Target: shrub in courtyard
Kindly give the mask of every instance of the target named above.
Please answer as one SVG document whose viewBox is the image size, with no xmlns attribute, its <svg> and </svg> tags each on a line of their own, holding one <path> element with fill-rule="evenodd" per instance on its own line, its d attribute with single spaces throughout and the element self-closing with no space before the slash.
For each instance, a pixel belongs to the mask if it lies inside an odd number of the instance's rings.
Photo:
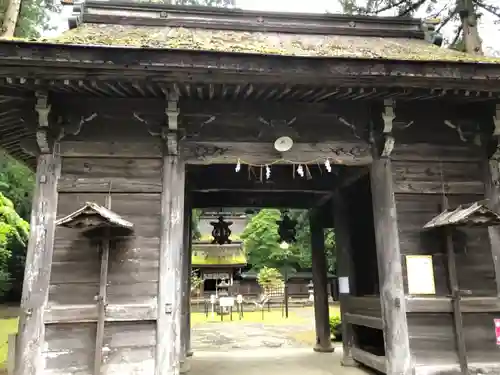
<svg viewBox="0 0 500 375">
<path fill-rule="evenodd" d="M 275 268 L 263 267 L 259 272 L 257 276 L 257 280 L 262 289 L 265 294 L 269 293 L 270 290 L 279 288 L 284 285 L 281 274 L 279 270 Z"/>
<path fill-rule="evenodd" d="M 341 329 L 342 325 L 341 318 L 338 316 L 331 316 L 329 319 L 330 333 L 331 331 L 332 336 L 334 336 L 335 341 L 341 341 L 342 339 L 342 331 Z"/>
</svg>

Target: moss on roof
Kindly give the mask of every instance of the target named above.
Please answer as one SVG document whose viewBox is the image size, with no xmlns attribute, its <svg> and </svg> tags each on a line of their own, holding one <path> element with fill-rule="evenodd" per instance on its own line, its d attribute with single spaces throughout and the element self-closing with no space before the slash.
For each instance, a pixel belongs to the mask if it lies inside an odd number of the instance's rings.
<svg viewBox="0 0 500 375">
<path fill-rule="evenodd" d="M 77 28 L 68 31 L 53 39 L 42 39 L 41 42 L 47 42 L 68 44 L 167 49 L 175 49 L 205 51 L 251 53 L 274 55 L 313 57 L 331 57 L 404 60 L 417 61 L 483 62 L 492 63 L 500 63 L 500 58 L 477 56 L 435 46 L 423 40 L 399 38 L 364 37 L 354 36 L 289 34 L 217 30 L 174 27 L 142 27 L 126 25 L 96 24 L 83 24 Z"/>
<path fill-rule="evenodd" d="M 246 255 L 243 252 L 239 253 L 233 254 L 214 256 L 196 252 L 193 252 L 192 259 L 192 266 L 215 265 L 243 265 L 247 263 Z"/>
</svg>

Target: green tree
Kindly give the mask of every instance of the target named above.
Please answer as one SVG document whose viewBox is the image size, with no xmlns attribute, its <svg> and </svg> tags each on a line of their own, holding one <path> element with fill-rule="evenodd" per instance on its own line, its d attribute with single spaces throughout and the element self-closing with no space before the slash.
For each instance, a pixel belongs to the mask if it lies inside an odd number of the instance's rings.
<svg viewBox="0 0 500 375">
<path fill-rule="evenodd" d="M 14 287 L 22 282 L 26 249 L 29 233 L 29 224 L 19 216 L 15 210 L 12 202 L 0 192 L 0 295 L 2 297 Z"/>
<path fill-rule="evenodd" d="M 281 272 L 277 268 L 264 267 L 259 270 L 257 277 L 257 281 L 259 285 L 266 294 L 272 289 L 278 288 L 284 286 L 284 284 Z"/>
<path fill-rule="evenodd" d="M 440 22 L 436 29 L 439 33 L 447 27 L 453 28 L 452 37 L 447 40 L 448 46 L 472 53 L 482 53 L 481 39 L 478 34 L 477 23 L 485 13 L 491 15 L 496 19 L 500 19 L 500 5 L 498 0 L 337 0 L 342 7 L 344 12 L 350 14 L 358 14 L 381 15 L 392 14 L 398 16 L 412 16 L 424 14 L 428 18 L 439 19 Z"/>
<path fill-rule="evenodd" d="M 263 209 L 251 218 L 241 236 L 247 256 L 248 261 L 257 271 L 266 266 L 282 270 L 286 268 L 294 269 L 300 266 L 301 255 L 296 246 L 290 246 L 284 249 L 280 246 L 277 221 L 281 219 L 281 212 L 276 209 Z"/>
<path fill-rule="evenodd" d="M 5 151 L 0 150 L 0 193 L 2 193 L 10 200 L 11 200 L 19 215 L 25 220 L 29 220 L 31 209 L 31 203 L 35 180 L 34 173 L 27 167 L 13 158 L 7 155 Z"/>
<path fill-rule="evenodd" d="M 13 36 L 21 38 L 38 38 L 42 31 L 50 29 L 50 16 L 55 12 L 59 12 L 61 8 L 56 1 L 50 0 L 0 0 L 0 18 L 2 26 L 0 35 L 5 38 L 12 38 Z"/>
<path fill-rule="evenodd" d="M 199 231 L 199 226 L 200 218 L 202 214 L 202 210 L 200 209 L 193 209 L 192 211 L 191 218 L 191 222 L 192 226 L 191 231 L 192 240 L 200 240 L 201 236 L 200 229 Z"/>
</svg>

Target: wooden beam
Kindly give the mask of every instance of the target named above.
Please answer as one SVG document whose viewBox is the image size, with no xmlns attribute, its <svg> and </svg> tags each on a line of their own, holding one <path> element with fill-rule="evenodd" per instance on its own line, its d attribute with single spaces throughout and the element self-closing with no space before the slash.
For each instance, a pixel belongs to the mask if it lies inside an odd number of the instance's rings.
<svg viewBox="0 0 500 375">
<path fill-rule="evenodd" d="M 182 263 L 181 254 L 183 246 L 183 222 L 184 200 L 185 167 L 179 155 L 170 155 L 165 145 L 163 160 L 163 182 L 161 220 L 160 256 L 159 265 L 158 313 L 157 330 L 155 375 L 178 375 L 180 370 L 180 348 L 182 291 L 181 290 L 181 273 Z"/>
<path fill-rule="evenodd" d="M 455 336 L 460 367 L 462 374 L 465 375 L 469 374 L 468 367 L 467 352 L 464 333 L 463 320 L 460 303 L 460 299 L 461 299 L 456 266 L 455 251 L 452 236 L 452 228 L 448 227 L 440 229 L 443 231 L 445 238 L 447 262 L 447 273 L 449 286 L 451 294 L 451 301 L 453 313 L 453 319 Z M 441 211 L 447 210 L 449 208 L 446 196 L 443 195 Z"/>
<path fill-rule="evenodd" d="M 28 245 L 19 320 L 18 339 L 18 346 L 16 352 L 16 361 L 15 375 L 36 375 L 41 373 L 42 354 L 44 346 L 45 330 L 43 316 L 48 297 L 54 245 L 55 222 L 57 209 L 57 185 L 60 174 L 60 156 L 51 154 L 41 154 L 38 158 L 36 177 L 36 182 L 33 200 L 30 224 L 30 235 Z"/>
<path fill-rule="evenodd" d="M 289 192 L 293 191 L 304 192 L 330 192 L 337 181 L 336 174 L 327 172 L 322 168 L 316 165 L 312 165 L 308 167 L 311 174 L 309 179 L 300 177 L 294 173 L 295 166 L 291 165 L 277 165 L 271 167 L 271 176 L 267 180 L 265 176 L 265 168 L 262 172 L 259 168 L 249 168 L 246 166 L 242 166 L 240 172 L 235 172 L 235 165 L 205 165 L 203 166 L 192 166 L 188 167 L 187 176 L 190 182 L 190 190 L 194 192 L 215 192 L 220 191 L 243 192 L 267 191 L 270 192 Z M 217 176 L 216 180 L 213 176 Z"/>
<path fill-rule="evenodd" d="M 361 315 L 357 314 L 345 313 L 345 321 L 344 319 L 342 320 L 347 322 L 347 323 L 361 326 L 368 327 L 381 330 L 383 329 L 383 323 L 381 318 L 377 317 Z"/>
<path fill-rule="evenodd" d="M 400 87 L 450 88 L 496 90 L 494 83 L 500 76 L 500 68 L 492 64 L 425 62 L 409 62 L 405 64 L 395 60 L 345 59 L 315 59 L 300 57 L 290 57 L 194 51 L 150 49 L 138 51 L 130 48 L 108 48 L 40 43 L 29 43 L 18 41 L 3 41 L 0 45 L 0 61 L 4 77 L 36 77 L 40 80 L 45 79 L 88 79 L 90 72 L 94 79 L 143 79 L 148 78 L 157 82 L 166 82 L 174 80 L 197 82 L 238 82 L 245 83 L 258 81 L 269 84 L 273 82 L 282 84 L 285 78 L 290 85 L 299 84 L 345 85 L 349 84 Z M 127 70 L 115 68 L 127 64 Z"/>
<path fill-rule="evenodd" d="M 329 317 L 328 294 L 327 287 L 328 283 L 327 276 L 327 266 L 324 241 L 324 233 L 323 228 L 316 214 L 311 211 L 310 220 L 311 245 L 312 257 L 312 274 L 314 289 L 314 308 L 315 318 L 316 344 L 313 351 L 319 352 L 330 353 L 334 351 L 331 341 L 331 336 L 329 324 Z"/>
<path fill-rule="evenodd" d="M 353 361 L 351 350 L 355 345 L 355 337 L 352 326 L 347 324 L 348 299 L 350 294 L 355 294 L 355 285 L 354 281 L 355 277 L 352 259 L 352 252 L 350 240 L 350 233 L 348 224 L 349 220 L 349 211 L 340 190 L 335 192 L 333 201 L 335 237 L 337 256 L 337 274 L 339 282 L 339 288 L 340 309 L 342 322 L 346 322 L 342 326 L 342 337 L 343 351 L 342 364 L 345 366 L 355 366 L 356 362 Z M 342 290 L 340 287 L 346 278 L 349 291 Z"/>
<path fill-rule="evenodd" d="M 189 317 L 190 311 L 190 281 L 191 277 L 190 272 L 190 262 L 191 258 L 190 243 L 192 220 L 191 216 L 192 212 L 189 199 L 190 195 L 186 190 L 185 194 L 184 211 L 183 246 L 181 254 L 181 260 L 182 266 L 181 271 L 182 293 L 182 298 L 181 313 L 182 317 L 180 342 L 181 348 L 181 363 L 180 372 L 185 374 L 190 369 L 188 355 L 190 334 L 190 321 Z M 185 178 L 189 181 L 189 177 Z"/>
<path fill-rule="evenodd" d="M 226 192 L 200 193 L 193 193 L 193 208 L 233 207 L 276 208 L 287 208 L 308 209 L 314 206 L 320 196 L 319 194 L 306 193 L 300 192 L 283 193 L 261 192 L 255 192 L 249 193 L 245 192 L 233 193 L 229 194 Z"/>
<path fill-rule="evenodd" d="M 361 363 L 366 366 L 376 370 L 382 373 L 388 374 L 386 363 L 387 359 L 383 356 L 377 356 L 366 351 L 362 350 L 358 348 L 352 348 L 352 355 L 355 360 Z"/>
<path fill-rule="evenodd" d="M 371 168 L 371 183 L 376 243 L 378 269 L 380 284 L 380 293 L 384 333 L 385 349 L 388 375 L 412 375 L 411 355 L 406 310 L 403 276 L 396 210 L 393 186 L 391 162 L 387 157 L 373 160 Z"/>
<path fill-rule="evenodd" d="M 284 164 L 312 164 L 323 163 L 328 157 L 333 164 L 337 163 L 341 165 L 369 165 L 372 160 L 370 149 L 367 143 L 360 141 L 342 141 L 323 143 L 297 143 L 288 151 L 280 153 L 275 150 L 272 143 L 238 142 L 212 142 L 184 141 L 182 144 L 183 154 L 188 164 L 228 164 L 236 165 L 239 159 L 250 164 L 262 166 L 273 163 Z"/>
<path fill-rule="evenodd" d="M 488 200 L 489 208 L 498 213 L 500 213 L 500 159 L 497 154 L 496 156 L 487 161 L 485 168 L 486 176 L 485 180 L 486 196 Z M 489 227 L 488 230 L 492 255 L 492 259 L 495 271 L 495 278 L 497 289 L 497 296 L 500 297 L 500 227 L 495 226 L 493 227 Z M 500 127 L 500 118 L 498 118 L 499 125 Z"/>
<path fill-rule="evenodd" d="M 407 313 L 446 313 L 448 314 L 453 312 L 452 302 L 450 297 L 412 297 L 408 296 L 406 300 L 407 302 Z M 464 296 L 460 298 L 460 310 L 463 314 L 472 313 L 496 313 L 500 312 L 500 298 L 496 297 L 468 297 Z"/>
</svg>

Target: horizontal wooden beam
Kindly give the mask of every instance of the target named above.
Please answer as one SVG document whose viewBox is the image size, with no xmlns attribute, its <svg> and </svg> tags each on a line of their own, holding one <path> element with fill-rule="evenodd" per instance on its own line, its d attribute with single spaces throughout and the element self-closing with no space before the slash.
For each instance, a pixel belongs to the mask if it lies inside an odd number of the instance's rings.
<svg viewBox="0 0 500 375">
<path fill-rule="evenodd" d="M 328 157 L 332 164 L 351 165 L 368 165 L 373 161 L 368 143 L 362 142 L 341 142 L 343 141 L 324 143 L 295 143 L 290 150 L 282 153 L 276 151 L 272 143 L 222 142 L 206 142 L 186 141 L 182 143 L 183 155 L 187 163 L 193 164 L 224 163 L 236 164 L 239 158 L 247 163 L 255 165 L 263 165 L 272 163 L 281 164 L 312 164 L 323 163 Z"/>
<path fill-rule="evenodd" d="M 192 166 L 188 167 L 187 178 L 189 182 L 189 190 L 193 192 L 215 192 L 219 191 L 242 192 L 262 191 L 277 192 L 288 192 L 292 191 L 307 192 L 331 192 L 337 181 L 336 174 L 327 172 L 325 168 L 321 165 L 312 165 L 307 167 L 310 173 L 310 177 L 300 177 L 296 171 L 297 166 L 291 165 L 273 165 L 269 167 L 271 172 L 269 180 L 266 177 L 266 171 L 265 167 L 250 167 L 243 164 L 237 173 L 234 165 L 214 165 Z"/>
<path fill-rule="evenodd" d="M 41 43 L 30 43 L 19 41 L 2 41 L 0 45 L 0 62 L 3 77 L 37 77 L 37 79 L 72 79 L 77 78 L 88 79 L 90 74 L 95 79 L 141 79 L 148 78 L 159 82 L 173 80 L 206 82 L 209 78 L 212 82 L 240 82 L 245 83 L 256 81 L 269 84 L 273 82 L 282 83 L 285 77 L 288 85 L 299 84 L 346 85 L 346 84 L 408 87 L 477 89 L 499 91 L 495 83 L 500 77 L 500 68 L 495 64 L 425 62 L 419 61 L 402 63 L 398 60 L 342 59 L 319 59 L 198 51 L 124 48 L 119 47 L 109 48 Z"/>
<path fill-rule="evenodd" d="M 98 318 L 98 312 L 97 305 L 90 304 L 84 305 L 64 305 L 52 306 L 45 309 L 44 320 L 45 324 L 64 323 L 72 323 L 97 322 Z M 113 322 L 114 321 L 143 321 L 156 320 L 157 316 L 157 306 L 148 304 L 107 304 L 105 314 L 105 321 Z"/>
<path fill-rule="evenodd" d="M 450 297 L 406 297 L 407 313 L 450 313 L 453 311 Z M 494 297 L 461 297 L 460 304 L 461 313 L 500 313 L 500 298 Z"/>
<path fill-rule="evenodd" d="M 377 356 L 366 351 L 362 350 L 358 348 L 352 348 L 351 353 L 354 360 L 361 363 L 366 366 L 376 370 L 382 373 L 386 373 L 386 360 L 385 356 Z"/>
<path fill-rule="evenodd" d="M 242 192 L 238 193 L 218 192 L 210 193 L 192 193 L 193 208 L 233 207 L 276 208 L 287 208 L 308 209 L 313 207 L 318 198 L 319 194 L 306 193 L 302 192 L 290 192 L 286 193 L 280 192 L 254 192 L 250 193 Z"/>
<path fill-rule="evenodd" d="M 379 317 L 381 316 L 381 304 L 379 296 L 348 296 L 346 299 L 346 305 L 347 303 L 346 312 L 354 314 L 367 315 Z"/>
<path fill-rule="evenodd" d="M 368 316 L 358 314 L 346 313 L 345 312 L 345 317 L 348 323 L 372 328 L 382 330 L 383 326 L 382 319 L 378 317 Z"/>
<path fill-rule="evenodd" d="M 189 164 L 236 164 L 240 158 L 242 162 L 257 165 L 264 165 L 272 163 L 281 164 L 303 164 L 307 163 L 312 164 L 322 163 L 329 157 L 331 164 L 350 165 L 369 165 L 372 159 L 368 144 L 361 142 L 354 142 L 304 143 L 295 143 L 291 150 L 280 154 L 274 148 L 273 143 L 233 142 L 208 142 L 182 141 L 180 145 L 185 162 Z M 139 158 L 159 158 L 161 154 L 161 141 L 151 135 L 151 139 L 146 138 L 135 141 L 62 141 L 60 147 L 60 154 L 64 157 L 94 157 Z"/>
</svg>

